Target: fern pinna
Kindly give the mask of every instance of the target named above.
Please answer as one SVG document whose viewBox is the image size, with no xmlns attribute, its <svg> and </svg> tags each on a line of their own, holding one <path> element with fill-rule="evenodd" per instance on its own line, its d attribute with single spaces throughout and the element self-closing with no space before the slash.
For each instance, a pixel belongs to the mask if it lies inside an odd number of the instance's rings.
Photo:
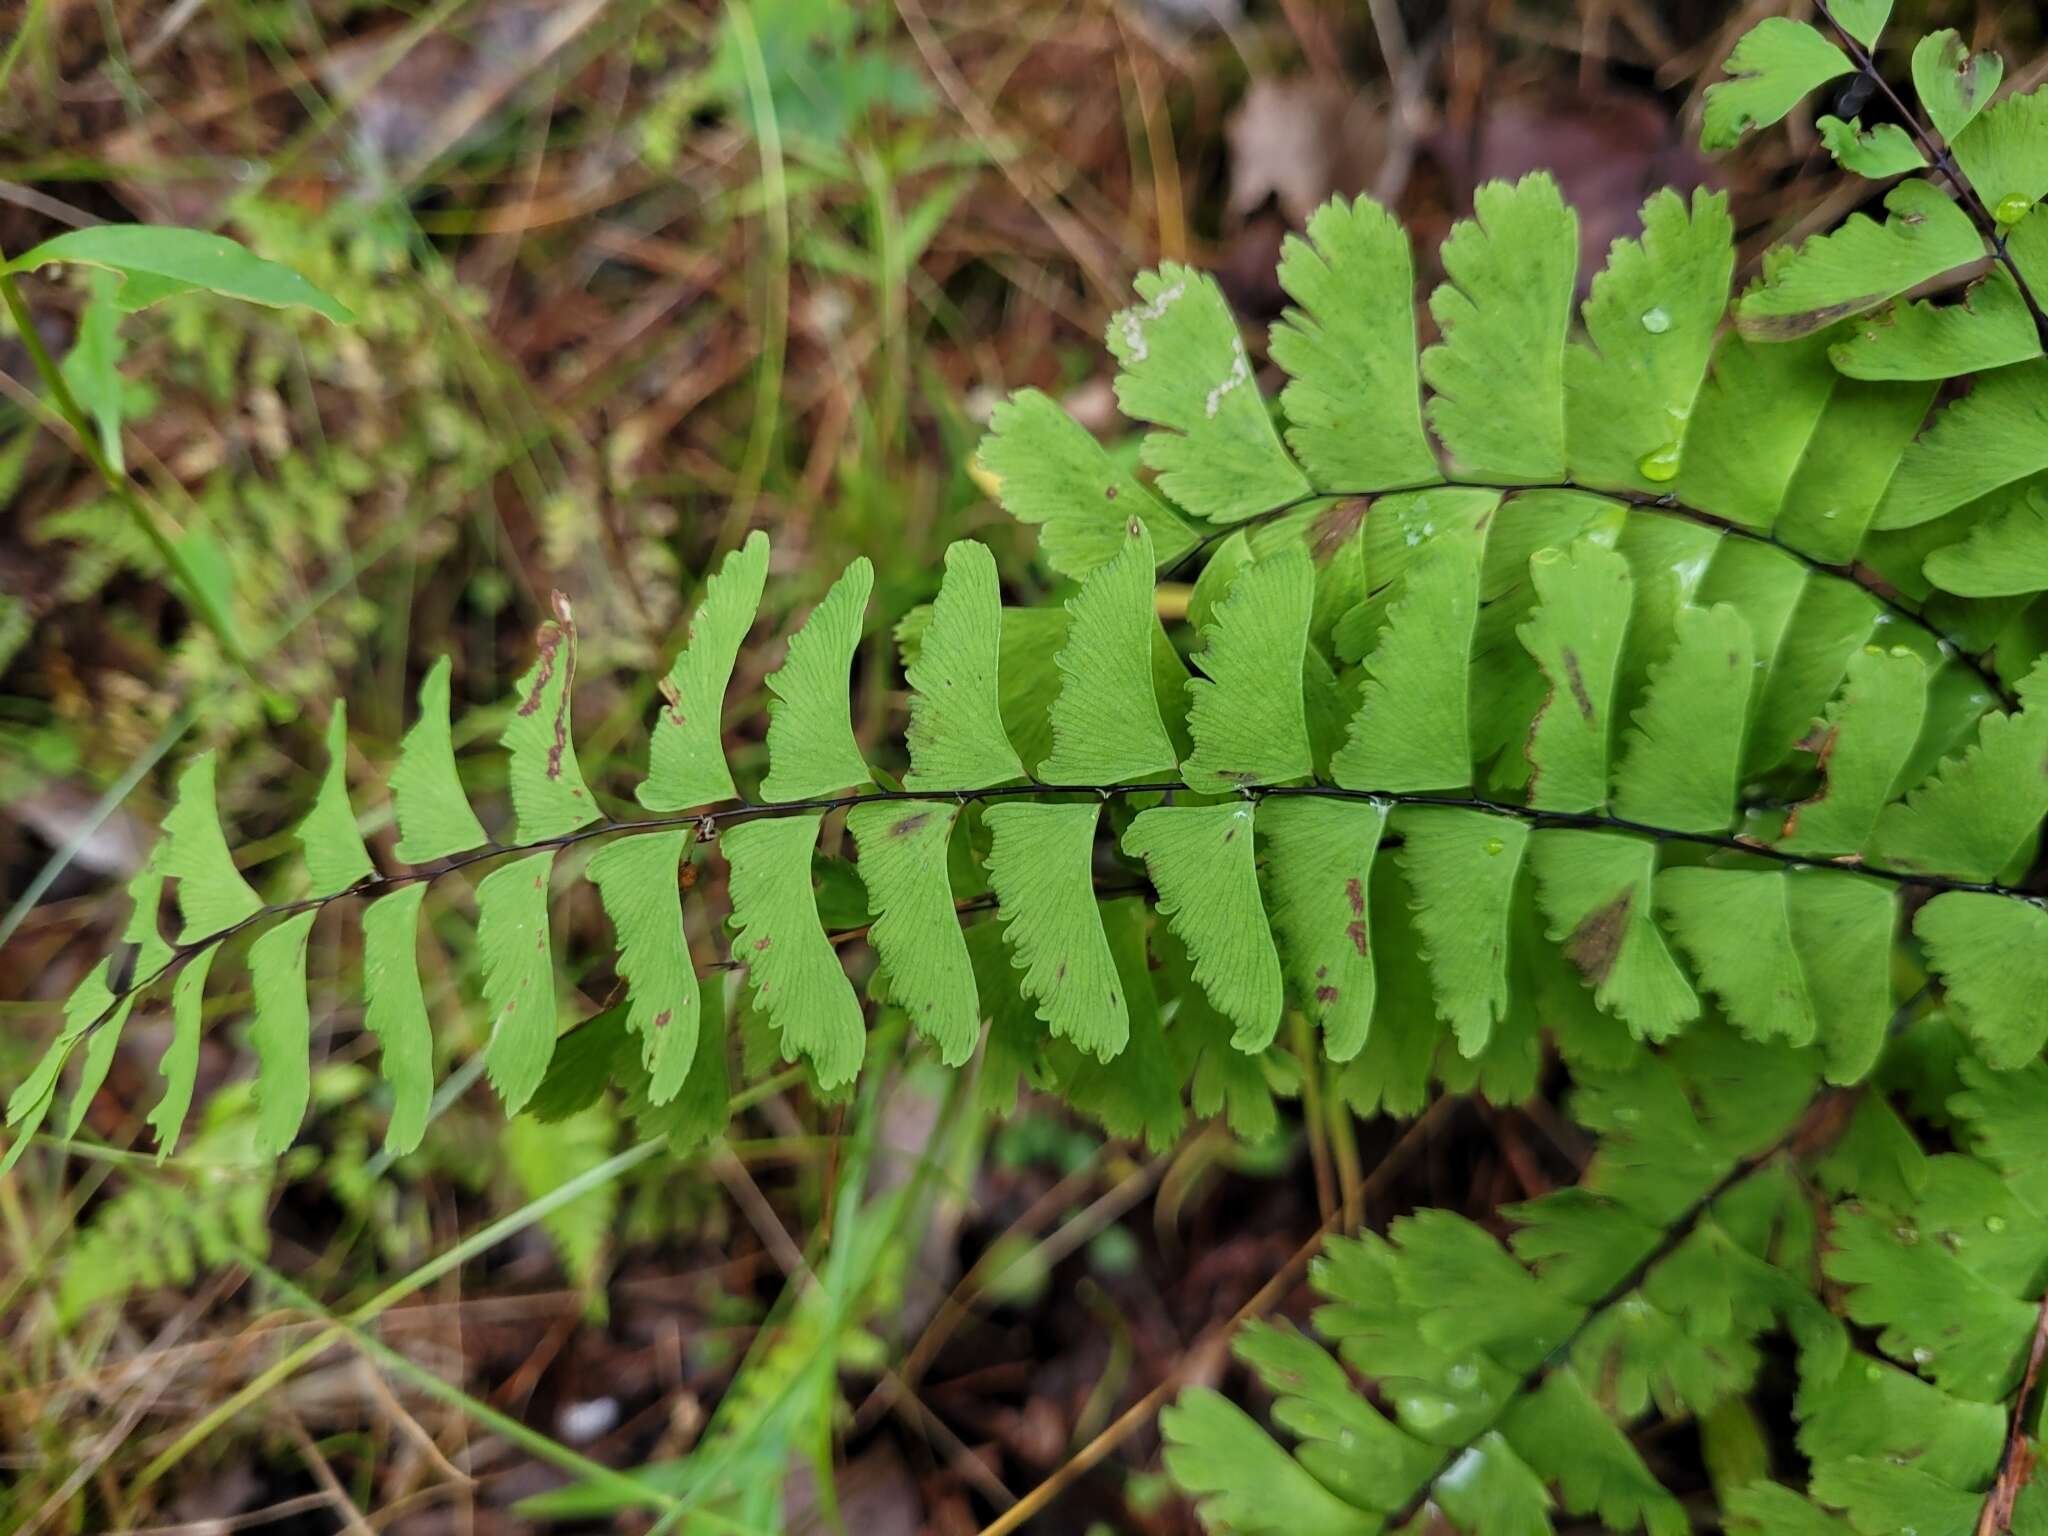
<svg viewBox="0 0 2048 1536">
<path fill-rule="evenodd" d="M 17 1157 L 78 1057 L 73 1106 L 91 1099 L 138 997 L 167 980 L 174 1024 L 153 1124 L 168 1152 L 190 1107 L 208 970 L 234 940 L 251 979 L 261 1149 L 289 1147 L 308 1103 L 307 938 L 329 907 L 361 907 L 363 1013 L 390 1083 L 390 1147 L 416 1146 L 430 1117 L 435 1055 L 415 951 L 430 887 L 472 869 L 489 1078 L 509 1109 L 564 1115 L 619 1079 L 650 1123 L 686 1140 L 716 1134 L 727 1111 L 726 970 L 740 1022 L 833 1093 L 861 1070 L 869 1012 L 843 958 L 863 938 L 865 990 L 1003 1103 L 1025 1073 L 1120 1134 L 1169 1142 L 1192 1111 L 1270 1131 L 1289 1015 L 1316 1025 L 1338 1089 L 1359 1112 L 1414 1113 L 1437 1088 L 1522 1100 L 1553 1047 L 1600 1148 L 1580 1185 L 1513 1210 L 1510 1245 L 1444 1211 L 1331 1245 L 1318 1270 L 1320 1345 L 1265 1326 L 1239 1340 L 1292 1453 L 1215 1393 L 1193 1392 L 1165 1418 L 1169 1465 L 1220 1529 L 1544 1531 L 1556 1506 L 1620 1529 L 1687 1530 L 1695 1515 L 1649 1471 L 1630 1430 L 1649 1411 L 1714 1424 L 1753 1389 L 1776 1331 L 1793 1341 L 1805 1486 L 1731 1473 L 1712 1491 L 1730 1528 L 1772 1531 L 2048 1529 L 2048 1505 L 2027 1479 L 2048 1205 L 2039 1177 L 2048 1117 L 2048 916 L 2036 894 L 2048 771 L 2048 214 L 2048 91 L 1994 100 L 2000 66 L 1944 32 L 1913 51 L 1920 108 L 1872 128 L 1823 116 L 1822 140 L 1848 171 L 1891 182 L 1882 211 L 1770 256 L 1732 302 L 1735 232 L 1722 196 L 1656 194 L 1575 310 L 1578 223 L 1547 176 L 1487 186 L 1441 248 L 1432 344 L 1418 351 L 1414 258 L 1401 225 L 1368 199 L 1326 205 L 1282 255 L 1291 308 L 1270 335 L 1282 426 L 1214 280 L 1169 263 L 1108 327 L 1123 412 L 1148 427 L 1135 470 L 1034 390 L 999 407 L 979 459 L 1070 593 L 1059 608 L 1007 608 L 994 557 L 971 539 L 949 548 L 933 600 L 896 625 L 910 701 L 901 776 L 870 763 L 852 729 L 850 672 L 868 633 L 871 570 L 858 560 L 815 606 L 767 682 L 766 776 L 745 796 L 726 758 L 725 697 L 768 579 L 769 540 L 755 532 L 708 579 L 688 642 L 661 683 L 636 817 L 583 775 L 571 720 L 577 631 L 562 600 L 504 714 L 507 833 L 477 818 L 452 748 L 450 663 L 431 669 L 389 783 L 397 863 L 371 858 L 350 799 L 338 705 L 318 797 L 298 830 L 305 873 L 244 877 L 215 816 L 213 758 L 187 764 L 123 943 L 73 994 L 58 1040 L 8 1105 Z M 1819 26 L 1773 18 L 1745 37 L 1704 109 L 1710 146 L 1776 121 L 1828 80 L 1866 76 L 1889 5 L 1838 0 Z M 549 905 L 570 860 L 592 881 L 618 935 L 619 1004 L 563 1032 Z M 711 941 L 683 894 L 714 849 L 728 871 L 730 960 L 696 963 Z M 1956 1150 L 1924 1154 L 1892 1096 Z M 1183 624 L 1157 585 L 1194 572 Z M 156 921 L 168 886 L 182 924 L 172 940 Z"/>
</svg>

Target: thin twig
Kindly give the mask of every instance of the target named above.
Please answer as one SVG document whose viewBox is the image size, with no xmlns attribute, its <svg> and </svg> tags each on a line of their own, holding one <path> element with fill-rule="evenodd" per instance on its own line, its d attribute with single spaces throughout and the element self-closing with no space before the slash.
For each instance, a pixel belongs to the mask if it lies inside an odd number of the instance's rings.
<svg viewBox="0 0 2048 1536">
<path fill-rule="evenodd" d="M 2035 1463 L 2035 1453 L 2023 1429 L 2045 1357 L 2048 1353 L 2048 1296 L 2044 1296 L 2039 1308 L 2024 1376 L 2012 1403 L 2007 1436 L 2000 1459 L 1999 1468 L 1976 1527 L 1976 1536 L 2001 1536 L 2010 1530 L 2017 1500 L 2031 1478 Z"/>
</svg>

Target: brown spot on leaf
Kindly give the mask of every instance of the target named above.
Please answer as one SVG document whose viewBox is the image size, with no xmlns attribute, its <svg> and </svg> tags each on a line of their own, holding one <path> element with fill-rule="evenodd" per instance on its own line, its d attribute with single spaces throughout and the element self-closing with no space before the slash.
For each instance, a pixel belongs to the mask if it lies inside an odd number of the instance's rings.
<svg viewBox="0 0 2048 1536">
<path fill-rule="evenodd" d="M 1358 532 L 1365 520 L 1371 505 L 1370 496 L 1344 498 L 1319 512 L 1312 524 L 1309 536 L 1309 548 L 1314 564 L 1325 567 Z"/>
<path fill-rule="evenodd" d="M 1880 296 L 1868 294 L 1798 313 L 1783 315 L 1752 315 L 1738 308 L 1737 329 L 1745 338 L 1769 341 L 1794 340 L 1821 330 L 1847 315 L 1860 312 L 1880 301 Z"/>
<path fill-rule="evenodd" d="M 1328 965 L 1318 966 L 1315 975 L 1317 980 L 1322 980 L 1326 978 L 1328 973 Z"/>
<path fill-rule="evenodd" d="M 1587 915 L 1573 931 L 1565 946 L 1566 955 L 1590 981 L 1597 983 L 1605 980 L 1613 967 L 1626 934 L 1635 892 L 1630 889 L 1611 902 Z"/>
<path fill-rule="evenodd" d="M 1113 484 L 1106 487 L 1105 492 L 1105 499 L 1112 501 L 1116 500 L 1119 494 L 1117 486 Z"/>
<path fill-rule="evenodd" d="M 1324 985 L 1317 988 L 1315 992 L 1317 1002 L 1327 1005 L 1334 1004 L 1340 996 L 1338 989 L 1332 986 Z"/>
<path fill-rule="evenodd" d="M 653 1026 L 657 1029 L 666 1028 L 672 1021 L 672 1010 L 663 1009 L 654 1017 Z"/>
<path fill-rule="evenodd" d="M 1348 904 L 1354 917 L 1363 917 L 1365 910 L 1365 900 L 1362 882 L 1359 877 L 1352 877 L 1346 880 L 1345 891 Z"/>
<path fill-rule="evenodd" d="M 919 830 L 929 821 L 932 813 L 928 811 L 920 811 L 897 821 L 890 826 L 889 833 L 892 837 L 902 838 L 907 837 Z"/>
<path fill-rule="evenodd" d="M 1590 724 L 1596 720 L 1596 709 L 1584 682 L 1580 663 L 1575 651 L 1569 647 L 1562 649 L 1562 660 L 1570 690 L 1584 720 Z"/>
<path fill-rule="evenodd" d="M 1369 953 L 1369 938 L 1366 924 L 1362 921 L 1354 921 L 1346 926 L 1346 933 L 1358 954 L 1363 957 Z"/>
<path fill-rule="evenodd" d="M 769 936 L 764 936 L 754 942 L 753 947 L 756 952 L 764 951 L 769 948 L 772 941 Z"/>
<path fill-rule="evenodd" d="M 686 719 L 681 710 L 681 695 L 674 683 L 664 676 L 657 683 L 658 690 L 666 701 L 668 718 L 677 726 L 686 725 Z"/>
</svg>

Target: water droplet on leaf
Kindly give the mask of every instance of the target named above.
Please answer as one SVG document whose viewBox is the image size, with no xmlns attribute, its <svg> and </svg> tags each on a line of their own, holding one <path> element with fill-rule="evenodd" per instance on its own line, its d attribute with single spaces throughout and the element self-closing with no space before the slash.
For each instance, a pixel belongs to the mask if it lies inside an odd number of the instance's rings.
<svg viewBox="0 0 2048 1536">
<path fill-rule="evenodd" d="M 2007 1221 L 2003 1217 L 1996 1215 L 1990 1215 L 1985 1218 L 1984 1223 L 1985 1229 L 1990 1232 L 1996 1234 L 2004 1232 L 2007 1227 Z"/>
<path fill-rule="evenodd" d="M 1490 856 L 1496 856 L 1502 853 L 1505 847 L 1504 841 L 1496 836 L 1487 839 L 1484 845 L 1485 852 Z"/>
<path fill-rule="evenodd" d="M 2004 228 L 2018 224 L 2033 208 L 2033 201 L 2023 194 L 2015 193 L 2001 198 L 1993 210 L 1996 223 Z"/>
<path fill-rule="evenodd" d="M 1641 317 L 1641 322 L 1645 330 L 1653 334 L 1663 334 L 1669 330 L 1671 323 L 1671 317 L 1665 309 L 1660 306 L 1645 311 Z"/>
<path fill-rule="evenodd" d="M 1655 483 L 1667 483 L 1676 479 L 1680 468 L 1680 448 L 1677 442 L 1669 442 L 1645 455 L 1639 460 L 1638 471 L 1645 479 Z"/>
</svg>

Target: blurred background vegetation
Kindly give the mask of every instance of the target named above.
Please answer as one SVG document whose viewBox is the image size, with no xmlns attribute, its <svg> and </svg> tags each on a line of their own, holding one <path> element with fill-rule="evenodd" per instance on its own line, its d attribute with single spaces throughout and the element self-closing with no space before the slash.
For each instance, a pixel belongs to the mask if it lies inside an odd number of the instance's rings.
<svg viewBox="0 0 2048 1536">
<path fill-rule="evenodd" d="M 1586 276 L 1655 186 L 1727 188 L 1751 264 L 1769 242 L 1832 225 L 1860 199 L 1798 123 L 1712 165 L 1694 152 L 1699 92 L 1739 33 L 1783 4 L 1661 0 L 753 0 L 8 0 L 0 6 L 0 251 L 105 220 L 182 223 L 231 233 L 349 304 L 355 326 L 192 296 L 101 329 L 84 278 L 27 282 L 40 339 L 93 389 L 137 494 L 198 553 L 227 634 L 194 622 L 127 508 L 108 496 L 40 395 L 19 333 L 0 333 L 0 1082 L 17 1081 L 56 1025 L 60 1000 L 126 921 L 118 889 L 151 841 L 177 761 L 220 748 L 222 810 L 250 860 L 267 857 L 311 794 L 334 701 L 349 701 L 359 784 L 389 763 L 423 668 L 457 657 L 457 744 L 492 737 L 551 588 L 572 594 L 582 633 L 582 763 L 602 794 L 631 782 L 654 689 L 707 569 L 756 526 L 774 537 L 770 606 L 735 678 L 735 715 L 779 658 L 776 643 L 856 553 L 878 568 L 855 725 L 870 744 L 902 728 L 889 626 L 933 593 L 945 543 L 972 534 L 996 549 L 1012 604 L 1058 592 L 973 459 L 988 410 L 1015 387 L 1046 388 L 1121 452 L 1135 449 L 1116 416 L 1099 335 L 1139 269 L 1170 258 L 1213 269 L 1261 344 L 1281 238 L 1327 196 L 1368 191 L 1400 210 L 1427 255 L 1481 180 L 1549 167 L 1581 212 Z M 1541 1191 L 1585 1149 L 1554 1106 L 1442 1105 L 1411 1127 L 1360 1121 L 1284 1048 L 1268 1068 L 1292 1105 L 1280 1124 L 1209 1124 L 1164 1151 L 1117 1140 L 1031 1096 L 1003 1115 L 909 1054 L 844 1103 L 818 1103 L 760 1051 L 736 1049 L 741 1111 L 716 1147 L 676 1159 L 606 1102 L 555 1125 L 504 1121 L 470 1066 L 480 1041 L 463 893 L 447 891 L 427 958 L 438 1049 L 452 1070 L 424 1147 L 395 1162 L 377 1151 L 385 1108 L 353 1005 L 315 1001 L 316 1117 L 283 1163 L 254 1162 L 238 997 L 210 998 L 198 1120 L 169 1164 L 137 1151 L 169 1022 L 160 1004 L 140 1009 L 75 1144 L 38 1146 L 0 1186 L 0 1531 L 496 1533 L 531 1529 L 977 1531 L 1018 1504 L 1034 1530 L 1182 1532 L 1193 1521 L 1159 1476 L 1150 1408 L 1181 1383 L 1236 1383 L 1222 1346 L 1239 1310 L 1298 1311 L 1299 1251 L 1327 1219 L 1379 1224 L 1418 1200 L 1480 1212 Z M 2038 8 L 1993 0 L 1902 0 L 1898 32 L 1951 25 L 2018 60 L 2041 58 Z M 595 894 L 577 889 L 557 920 L 588 1013 L 613 985 Z M 314 973 L 344 973 L 354 934 L 337 925 Z M 723 952 L 699 913 L 699 960 Z"/>
</svg>

